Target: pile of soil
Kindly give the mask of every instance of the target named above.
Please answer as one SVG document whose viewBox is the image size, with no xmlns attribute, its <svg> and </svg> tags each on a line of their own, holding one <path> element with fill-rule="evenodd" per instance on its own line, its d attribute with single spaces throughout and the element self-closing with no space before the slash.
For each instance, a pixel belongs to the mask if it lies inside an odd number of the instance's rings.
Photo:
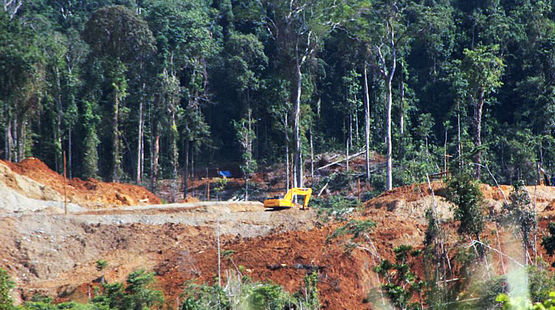
<svg viewBox="0 0 555 310">
<path fill-rule="evenodd" d="M 42 212 L 46 210 L 50 213 L 63 213 L 65 205 L 71 212 L 83 210 L 82 208 L 74 204 L 70 204 L 64 205 L 62 195 L 53 189 L 31 179 L 14 172 L 6 165 L 0 163 L 0 198 L 0 213 L 9 213 Z"/>
<path fill-rule="evenodd" d="M 17 163 L 0 161 L 0 166 L 2 164 L 8 167 L 17 174 L 33 180 L 40 184 L 44 193 L 53 193 L 35 199 L 62 201 L 65 192 L 69 201 L 87 208 L 103 208 L 113 206 L 125 206 L 147 204 L 158 204 L 162 202 L 158 197 L 142 187 L 134 185 L 121 183 L 106 183 L 95 179 L 83 180 L 76 178 L 69 180 L 52 170 L 45 164 L 37 158 L 29 158 Z M 25 195 L 35 195 L 35 191 L 24 189 Z M 12 188 L 13 182 L 6 184 Z"/>
</svg>

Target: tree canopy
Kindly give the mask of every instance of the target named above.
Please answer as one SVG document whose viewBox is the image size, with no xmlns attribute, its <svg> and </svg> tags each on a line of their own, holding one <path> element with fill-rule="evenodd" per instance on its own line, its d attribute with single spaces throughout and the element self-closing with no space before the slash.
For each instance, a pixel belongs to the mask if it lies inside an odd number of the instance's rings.
<svg viewBox="0 0 555 310">
<path fill-rule="evenodd" d="M 195 167 L 217 167 L 225 164 L 246 167 L 246 161 L 262 167 L 281 162 L 293 176 L 287 186 L 308 184 L 310 154 L 331 151 L 353 153 L 368 149 L 386 156 L 387 167 L 371 171 L 368 163 L 366 178 L 379 190 L 426 179 L 426 175 L 444 170 L 448 156 L 453 167 L 475 170 L 482 181 L 492 182 L 490 174 L 479 173 L 486 167 L 499 182 L 512 183 L 518 179 L 537 183 L 537 166 L 555 174 L 555 27 L 553 7 L 548 1 L 468 1 L 456 0 L 434 1 L 406 0 L 277 1 L 271 0 L 133 1 L 49 1 L 15 2 L 0 13 L 0 130 L 2 137 L 1 159 L 18 161 L 34 155 L 61 173 L 64 152 L 68 158 L 70 176 L 132 181 L 155 186 L 158 179 L 194 174 Z"/>
</svg>

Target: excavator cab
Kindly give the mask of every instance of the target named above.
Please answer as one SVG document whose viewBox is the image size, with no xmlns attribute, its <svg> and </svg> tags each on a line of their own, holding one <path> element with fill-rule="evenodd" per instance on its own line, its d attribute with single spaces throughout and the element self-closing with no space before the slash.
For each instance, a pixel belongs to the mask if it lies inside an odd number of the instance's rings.
<svg viewBox="0 0 555 310">
<path fill-rule="evenodd" d="M 266 199 L 264 202 L 264 207 L 267 208 L 279 209 L 286 208 L 298 207 L 301 209 L 307 209 L 310 198 L 311 198 L 312 190 L 311 188 L 291 188 L 286 194 L 283 198 Z M 299 196 L 304 196 L 304 201 L 301 205 L 295 202 L 295 197 Z"/>
</svg>

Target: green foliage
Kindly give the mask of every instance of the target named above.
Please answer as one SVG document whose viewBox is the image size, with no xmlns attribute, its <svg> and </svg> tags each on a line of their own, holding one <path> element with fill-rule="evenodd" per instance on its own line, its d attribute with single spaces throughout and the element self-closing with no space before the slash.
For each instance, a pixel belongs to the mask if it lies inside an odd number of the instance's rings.
<svg viewBox="0 0 555 310">
<path fill-rule="evenodd" d="M 186 300 L 181 305 L 180 310 L 198 310 L 211 309 L 217 307 L 224 309 L 230 309 L 230 302 L 223 289 L 216 285 L 211 286 L 203 285 L 198 285 L 191 282 L 186 287 L 182 297 Z"/>
<path fill-rule="evenodd" d="M 336 172 L 328 176 L 324 177 L 320 179 L 318 183 L 314 187 L 315 191 L 317 191 L 324 187 L 327 183 L 330 191 L 346 191 L 355 181 L 356 183 L 357 175 L 355 172 Z"/>
<path fill-rule="evenodd" d="M 106 268 L 107 266 L 107 261 L 103 260 L 97 260 L 96 262 L 96 266 L 97 270 L 101 271 L 102 270 Z"/>
<path fill-rule="evenodd" d="M 553 255 L 555 251 L 555 224 L 554 222 L 550 222 L 548 226 L 548 235 L 544 236 L 542 240 L 542 244 L 543 246 L 546 250 L 549 255 Z"/>
<path fill-rule="evenodd" d="M 530 265 L 527 269 L 530 297 L 533 302 L 540 302 L 547 299 L 550 293 L 555 286 L 555 275 L 553 271 L 549 270 L 547 263 L 540 260 L 534 265 Z"/>
<path fill-rule="evenodd" d="M 375 227 L 376 223 L 371 220 L 356 220 L 354 219 L 349 221 L 344 225 L 336 229 L 333 233 L 329 235 L 327 239 L 328 241 L 332 239 L 340 237 L 346 235 L 352 235 L 351 239 L 354 240 L 358 238 L 363 234 L 371 232 L 371 229 Z"/>
<path fill-rule="evenodd" d="M 132 11 L 124 6 L 108 6 L 99 9 L 93 14 L 85 26 L 83 35 L 85 40 L 89 45 L 93 53 L 102 56 L 106 56 L 128 62 L 147 55 L 154 51 L 155 47 L 153 46 L 154 40 L 153 36 L 146 22 Z"/>
<path fill-rule="evenodd" d="M 97 135 L 96 124 L 98 122 L 98 118 L 93 111 L 92 103 L 88 101 L 84 102 L 85 109 L 82 116 L 83 122 L 82 124 L 85 135 L 83 143 L 83 148 L 84 152 L 81 165 L 82 169 L 81 175 L 85 178 L 96 178 L 98 171 L 98 163 L 99 157 L 97 147 L 100 142 Z"/>
<path fill-rule="evenodd" d="M 21 309 L 24 310 L 60 310 L 64 309 L 79 310 L 101 310 L 148 309 L 161 309 L 165 300 L 161 292 L 150 288 L 154 281 L 153 274 L 139 270 L 129 274 L 125 288 L 122 283 L 104 284 L 102 294 L 95 296 L 90 303 L 84 304 L 73 302 L 66 302 L 57 304 L 53 304 L 53 299 L 47 296 L 34 295 L 31 301 L 25 302 Z M 4 269 L 0 269 L 0 309 L 5 310 L 11 310 L 20 309 L 13 306 L 13 301 L 9 295 L 9 290 L 15 286 Z M 99 260 L 98 262 L 104 262 Z"/>
<path fill-rule="evenodd" d="M 531 302 L 520 297 L 511 298 L 511 297 L 505 294 L 499 294 L 495 301 L 502 305 L 502 309 L 507 310 L 540 310 L 555 309 L 555 292 L 549 292 L 549 297 L 541 302 L 539 302 L 532 304 Z"/>
<path fill-rule="evenodd" d="M 387 97 L 391 98 L 392 137 L 395 186 L 423 181 L 427 174 L 442 171 L 445 153 L 457 164 L 449 168 L 467 167 L 473 155 L 481 154 L 480 162 L 487 165 L 500 183 L 512 183 L 519 178 L 529 184 L 536 182 L 536 161 L 552 176 L 555 166 L 555 88 L 553 80 L 555 29 L 552 4 L 547 1 L 395 1 L 376 0 L 306 1 L 180 1 L 176 0 L 122 1 L 107 0 L 90 3 L 70 1 L 37 1 L 17 6 L 18 1 L 8 1 L 0 16 L 0 128 L 3 159 L 19 161 L 26 156 L 36 156 L 60 172 L 62 152 L 73 155 L 67 166 L 74 177 L 126 178 L 139 172 L 138 181 L 147 178 L 174 177 L 192 162 L 206 167 L 245 160 L 261 164 L 285 162 L 286 149 L 293 155 L 298 139 L 304 160 L 310 152 L 309 136 L 317 153 L 343 151 L 347 144 L 353 152 L 365 143 L 364 70 L 368 81 L 370 145 L 377 153 L 386 153 Z M 248 156 L 238 144 L 234 123 L 240 123 L 252 109 L 252 131 L 257 133 Z M 369 181 L 374 189 L 365 199 L 385 189 L 384 167 L 373 161 Z M 331 181 L 330 187 L 341 191 L 352 176 L 319 177 Z M 298 94 L 300 107 L 299 131 L 293 131 Z M 482 127 L 481 142 L 476 141 L 478 122 Z M 481 105 L 484 111 L 480 117 L 476 112 Z M 121 113 L 114 119 L 115 107 Z"/>
<path fill-rule="evenodd" d="M 28 302 L 24 304 L 22 309 L 27 310 L 66 310 L 64 309 L 71 310 L 109 310 L 109 308 L 103 307 L 99 307 L 95 305 L 91 304 L 83 304 L 72 302 L 66 302 L 58 304 L 53 304 L 48 301 L 39 301 L 35 302 Z"/>
<path fill-rule="evenodd" d="M 261 285 L 256 285 L 250 288 L 246 293 L 248 297 L 246 299 L 241 305 L 249 307 L 253 309 L 270 309 L 274 310 L 285 309 L 292 304 L 291 298 L 287 292 L 282 288 L 278 285 L 270 284 L 265 284 Z"/>
<path fill-rule="evenodd" d="M 326 221 L 329 217 L 339 220 L 346 220 L 348 215 L 354 211 L 358 206 L 359 204 L 357 200 L 353 198 L 349 198 L 341 195 L 335 195 L 325 198 L 318 198 L 318 197 L 311 199 L 310 204 L 312 208 L 317 210 L 319 215 L 324 216 Z"/>
<path fill-rule="evenodd" d="M 502 58 L 498 57 L 499 49 L 499 45 L 489 45 L 487 46 L 478 46 L 473 49 L 465 49 L 463 53 L 465 57 L 461 64 L 464 77 L 468 83 L 469 93 L 473 98 L 475 100 L 479 100 L 479 97 L 485 97 L 496 89 L 503 85 L 501 78 L 505 65 Z"/>
<path fill-rule="evenodd" d="M 318 279 L 318 271 L 314 271 L 306 274 L 304 280 L 304 287 L 296 295 L 299 304 L 298 307 L 302 309 L 316 310 L 322 308 L 319 299 L 319 295 L 317 287 Z"/>
<path fill-rule="evenodd" d="M 456 220 L 460 221 L 458 232 L 464 235 L 475 235 L 479 242 L 479 235 L 483 229 L 484 221 L 483 198 L 477 182 L 468 174 L 464 173 L 460 173 L 449 180 L 447 188 L 447 199 L 451 202 L 455 204 L 456 208 L 454 213 Z"/>
<path fill-rule="evenodd" d="M 539 262 L 537 265 L 530 265 L 525 270 L 521 270 L 526 274 L 518 274 L 520 284 L 512 283 L 510 276 L 506 275 L 496 276 L 490 279 L 474 279 L 470 286 L 462 289 L 459 295 L 459 299 L 462 300 L 459 304 L 462 309 L 491 309 L 496 307 L 500 303 L 499 296 L 506 294 L 515 294 L 513 297 L 521 303 L 526 303 L 526 305 L 531 305 L 547 300 L 555 284 L 555 279 L 552 272 L 546 269 L 545 263 Z M 520 288 L 511 286 L 516 285 L 527 283 L 527 287 Z M 522 277 L 527 277 L 527 281 L 523 281 Z M 525 289 L 522 291 L 516 292 L 519 289 Z M 529 309 L 527 308 L 517 308 L 514 309 Z"/>
<path fill-rule="evenodd" d="M 230 256 L 230 257 L 236 252 L 233 250 L 224 250 L 223 252 L 222 250 L 222 255 L 223 257 L 227 257 Z"/>
<path fill-rule="evenodd" d="M 513 190 L 509 196 L 510 203 L 504 205 L 504 208 L 506 219 L 509 223 L 518 227 L 518 232 L 526 249 L 530 248 L 530 235 L 537 227 L 537 218 L 534 205 L 532 206 L 529 194 L 522 181 L 517 181 L 514 185 Z"/>
<path fill-rule="evenodd" d="M 536 150 L 541 147 L 541 139 L 534 136 L 530 130 L 517 130 L 506 128 L 507 136 L 501 135 L 494 139 L 491 151 L 494 173 L 503 177 L 498 181 L 504 184 L 509 184 L 522 181 L 526 184 L 535 184 L 537 181 L 537 171 L 536 164 L 538 160 Z"/>
<path fill-rule="evenodd" d="M 146 272 L 143 270 L 138 270 L 128 275 L 125 287 L 123 283 L 110 283 L 104 284 L 103 293 L 93 298 L 92 303 L 99 307 L 103 307 L 111 309 L 146 309 L 161 308 L 164 302 L 163 294 L 159 291 L 151 288 L 154 278 L 154 274 Z"/>
<path fill-rule="evenodd" d="M 424 282 L 419 279 L 411 270 L 412 267 L 409 260 L 420 255 L 420 251 L 414 251 L 411 245 L 402 245 L 394 249 L 396 259 L 394 264 L 387 260 L 382 260 L 378 266 L 374 267 L 374 271 L 384 278 L 385 283 L 381 285 L 381 288 L 395 306 L 404 309 L 419 309 L 421 305 L 417 302 L 413 302 L 413 296 L 417 293 L 421 292 L 424 286 Z M 375 303 L 380 304 L 381 302 L 375 295 L 367 297 Z M 420 295 L 420 299 L 423 297 Z"/>
<path fill-rule="evenodd" d="M 216 183 L 216 185 L 214 188 L 214 189 L 216 192 L 220 192 L 224 190 L 227 185 L 229 181 L 227 178 L 221 177 L 221 178 L 219 177 L 212 180 L 212 181 Z"/>
<path fill-rule="evenodd" d="M 431 208 L 429 208 L 428 210 L 427 208 L 425 215 L 428 221 L 427 226 L 427 228 L 425 234 L 424 243 L 426 246 L 430 246 L 435 241 L 438 236 L 440 232 L 439 222 L 437 218 L 435 216 Z"/>
<path fill-rule="evenodd" d="M 317 289 L 318 275 L 316 271 L 305 275 L 305 285 L 301 290 L 293 295 L 284 290 L 281 286 L 271 283 L 253 282 L 247 277 L 243 277 L 233 276 L 228 278 L 228 282 L 224 287 L 220 287 L 216 284 L 211 286 L 194 284 L 191 280 L 187 285 L 182 296 L 185 300 L 180 306 L 180 310 L 237 309 L 258 309 L 271 310 L 294 309 L 304 309 L 315 310 L 320 308 Z"/>
<path fill-rule="evenodd" d="M 248 178 L 257 168 L 256 161 L 253 157 L 252 148 L 253 141 L 256 137 L 256 135 L 253 128 L 256 122 L 252 118 L 252 112 L 253 111 L 249 110 L 247 119 L 244 118 L 239 121 L 234 121 L 233 125 L 236 131 L 237 139 L 243 150 L 243 156 L 242 154 L 243 164 L 241 168 L 244 174 Z"/>
<path fill-rule="evenodd" d="M 6 270 L 0 268 L 0 310 L 11 310 L 16 308 L 13 305 L 13 300 L 10 295 L 11 288 L 14 288 L 15 283 L 11 279 L 9 275 Z"/>
</svg>

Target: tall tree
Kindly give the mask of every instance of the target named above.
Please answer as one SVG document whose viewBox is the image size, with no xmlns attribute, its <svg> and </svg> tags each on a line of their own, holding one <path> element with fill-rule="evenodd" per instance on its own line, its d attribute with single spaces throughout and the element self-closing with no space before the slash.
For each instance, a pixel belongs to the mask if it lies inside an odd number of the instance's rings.
<svg viewBox="0 0 555 310">
<path fill-rule="evenodd" d="M 252 111 L 249 109 L 247 113 L 247 119 L 243 118 L 239 121 L 234 121 L 233 125 L 236 131 L 237 138 L 242 148 L 242 156 L 243 164 L 240 166 L 244 176 L 245 188 L 245 200 L 248 201 L 249 187 L 249 180 L 252 173 L 256 171 L 257 167 L 256 161 L 253 157 L 253 146 L 252 148 L 253 140 L 257 137 L 253 129 L 253 126 L 255 122 L 252 117 Z"/>
<path fill-rule="evenodd" d="M 45 86 L 44 56 L 39 47 L 41 44 L 39 35 L 18 19 L 9 20 L 14 16 L 9 16 L 3 12 L 0 12 L 0 58 L 0 67 L 2 71 L 0 75 L 0 103 L 2 107 L 2 112 L 4 135 L 4 159 L 18 161 L 30 154 L 29 123 L 32 116 L 36 115 L 41 99 L 44 94 L 43 90 Z"/>
<path fill-rule="evenodd" d="M 97 10 L 88 21 L 83 33 L 84 39 L 91 47 L 92 55 L 102 59 L 105 63 L 106 76 L 111 79 L 110 83 L 113 101 L 112 118 L 112 140 L 111 147 L 112 159 L 111 180 L 119 181 L 121 174 L 121 149 L 120 118 L 121 106 L 127 93 L 127 79 L 126 75 L 127 69 L 126 63 L 129 64 L 138 62 L 155 50 L 153 36 L 146 22 L 132 11 L 122 6 L 109 6 Z"/>
<path fill-rule="evenodd" d="M 268 10 L 268 28 L 283 60 L 283 65 L 290 69 L 286 74 L 291 80 L 293 108 L 294 162 L 294 186 L 302 187 L 304 183 L 304 167 L 302 153 L 301 106 L 303 83 L 303 66 L 314 57 L 319 48 L 323 38 L 338 25 L 337 18 L 339 14 L 333 11 L 337 8 L 337 3 L 330 1 L 297 0 L 286 2 L 275 0 L 265 0 L 264 4 Z"/>
<path fill-rule="evenodd" d="M 371 44 L 372 55 L 374 59 L 374 63 L 378 71 L 384 80 L 386 91 L 386 137 L 387 153 L 386 157 L 387 161 L 386 187 L 387 191 L 393 187 L 393 156 L 392 133 L 393 84 L 393 80 L 396 73 L 399 57 L 403 55 L 404 49 L 408 48 L 408 42 L 411 38 L 406 20 L 406 11 L 409 5 L 409 1 L 401 0 L 396 1 L 376 1 L 372 6 L 370 27 L 374 35 L 374 39 Z"/>
<path fill-rule="evenodd" d="M 209 80 L 208 71 L 208 65 L 211 58 L 219 53 L 222 48 L 218 39 L 221 30 L 212 22 L 215 18 L 215 12 L 206 1 L 186 2 L 174 0 L 170 1 L 153 1 L 147 16 L 150 27 L 154 33 L 158 52 L 157 61 L 160 65 L 158 70 L 165 71 L 171 76 L 175 77 L 175 87 L 180 87 L 180 99 L 176 101 L 176 131 L 169 134 L 170 142 L 174 137 L 183 144 L 182 149 L 185 155 L 182 161 L 185 165 L 184 174 L 184 195 L 187 196 L 187 182 L 190 169 L 189 165 L 194 155 L 193 151 L 206 142 L 209 134 L 209 128 L 204 118 L 202 107 L 206 104 L 212 102 L 208 87 Z M 158 168 L 158 145 L 159 136 L 155 134 L 151 166 Z M 158 114 L 160 118 L 154 119 L 151 131 L 158 132 L 159 123 L 165 116 Z"/>
<path fill-rule="evenodd" d="M 499 50 L 499 46 L 494 45 L 488 46 L 478 46 L 473 50 L 465 49 L 464 52 L 465 57 L 461 63 L 462 72 L 469 88 L 467 93 L 473 109 L 473 124 L 475 129 L 474 140 L 476 149 L 475 162 L 478 164 L 476 168 L 476 176 L 479 180 L 481 176 L 482 150 L 482 123 L 483 109 L 489 95 L 494 92 L 503 84 L 501 78 L 505 66 L 502 58 L 496 55 Z"/>
</svg>

